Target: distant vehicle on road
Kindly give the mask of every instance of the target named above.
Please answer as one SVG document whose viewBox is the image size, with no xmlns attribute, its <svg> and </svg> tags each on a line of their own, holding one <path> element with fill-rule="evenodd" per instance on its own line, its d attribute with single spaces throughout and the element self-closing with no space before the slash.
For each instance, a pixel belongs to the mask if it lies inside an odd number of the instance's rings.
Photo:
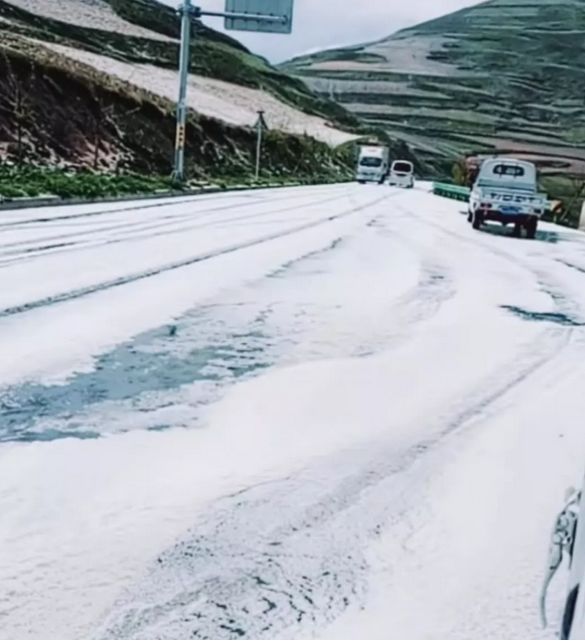
<svg viewBox="0 0 585 642">
<path fill-rule="evenodd" d="M 392 163 L 390 171 L 388 183 L 389 185 L 407 188 L 413 188 L 415 180 L 414 175 L 414 165 L 409 161 L 401 160 L 397 160 Z"/>
<path fill-rule="evenodd" d="M 385 182 L 389 172 L 389 148 L 381 145 L 360 146 L 359 153 L 356 180 L 360 183 L 375 182 L 381 184 Z"/>
<path fill-rule="evenodd" d="M 535 239 L 539 220 L 544 215 L 547 205 L 547 199 L 545 195 L 538 192 L 537 170 L 535 165 L 529 162 L 505 158 L 496 158 L 484 161 L 471 191 L 468 219 L 475 229 L 480 229 L 484 223 L 490 221 L 499 222 L 505 226 L 513 224 L 515 236 L 521 236 L 524 229 L 528 238 Z"/>
</svg>

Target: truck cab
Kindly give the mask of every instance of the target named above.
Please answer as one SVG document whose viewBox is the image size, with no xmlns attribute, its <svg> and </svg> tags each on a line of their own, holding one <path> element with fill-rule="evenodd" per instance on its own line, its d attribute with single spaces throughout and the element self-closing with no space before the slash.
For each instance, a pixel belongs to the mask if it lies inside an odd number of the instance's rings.
<svg viewBox="0 0 585 642">
<path fill-rule="evenodd" d="M 471 191 L 468 219 L 475 229 L 479 229 L 487 222 L 498 222 L 505 226 L 513 224 L 516 236 L 521 236 L 524 229 L 528 238 L 535 239 L 539 220 L 546 212 L 547 200 L 546 195 L 538 193 L 537 169 L 533 163 L 507 158 L 494 158 L 483 162 Z"/>
</svg>

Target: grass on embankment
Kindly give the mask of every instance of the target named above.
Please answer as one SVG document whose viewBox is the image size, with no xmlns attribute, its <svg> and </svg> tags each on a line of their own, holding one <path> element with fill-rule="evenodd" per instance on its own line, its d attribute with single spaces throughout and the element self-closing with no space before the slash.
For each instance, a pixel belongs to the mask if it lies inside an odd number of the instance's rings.
<svg viewBox="0 0 585 642">
<path fill-rule="evenodd" d="M 117 197 L 194 189 L 204 186 L 202 182 L 192 182 L 181 185 L 173 181 L 170 177 L 141 175 L 136 173 L 124 173 L 118 174 L 33 167 L 0 167 L 0 202 L 24 198 L 31 198 L 47 196 L 56 196 L 64 199 L 69 198 L 94 199 L 110 197 Z M 337 179 L 331 175 L 308 177 L 263 177 L 256 181 L 250 175 L 222 177 L 206 184 L 222 189 L 228 189 L 238 186 L 263 186 L 292 183 L 297 184 L 319 184 L 337 182 L 349 177 L 340 175 Z"/>
</svg>

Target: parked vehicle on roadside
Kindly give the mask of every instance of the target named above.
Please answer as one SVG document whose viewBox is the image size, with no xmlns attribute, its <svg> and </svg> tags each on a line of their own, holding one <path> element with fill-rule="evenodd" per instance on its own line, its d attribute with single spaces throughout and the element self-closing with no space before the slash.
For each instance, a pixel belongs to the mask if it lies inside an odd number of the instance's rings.
<svg viewBox="0 0 585 642">
<path fill-rule="evenodd" d="M 366 146 L 361 146 L 359 150 L 358 163 L 356 175 L 356 180 L 360 183 L 374 182 L 381 184 L 385 182 L 389 172 L 389 147 L 378 145 L 368 145 Z"/>
<path fill-rule="evenodd" d="M 541 598 L 541 606 L 543 625 L 547 626 L 547 594 L 553 579 L 565 560 L 569 562 L 569 579 L 563 609 L 560 637 L 564 640 L 585 640 L 585 485 L 579 490 L 572 489 L 568 491 L 563 508 L 557 518 L 552 532 L 551 545 L 545 580 Z"/>
<path fill-rule="evenodd" d="M 505 226 L 513 224 L 515 235 L 520 236 L 524 230 L 528 238 L 535 239 L 540 218 L 544 215 L 547 207 L 547 196 L 538 192 L 537 168 L 533 163 L 507 158 L 496 158 L 484 161 L 472 189 L 470 197 L 468 221 L 473 225 L 474 229 L 479 229 L 487 222 L 499 222 Z"/>
<path fill-rule="evenodd" d="M 409 161 L 401 160 L 397 160 L 392 163 L 388 181 L 388 185 L 406 188 L 413 188 L 415 183 L 414 172 L 414 165 Z"/>
</svg>

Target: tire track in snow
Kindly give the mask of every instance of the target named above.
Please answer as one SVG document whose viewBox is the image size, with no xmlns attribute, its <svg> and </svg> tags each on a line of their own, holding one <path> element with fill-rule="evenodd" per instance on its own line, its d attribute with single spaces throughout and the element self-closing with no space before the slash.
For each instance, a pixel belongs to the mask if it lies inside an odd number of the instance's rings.
<svg viewBox="0 0 585 642">
<path fill-rule="evenodd" d="M 227 200 L 241 198 L 249 198 L 259 200 L 265 195 L 272 196 L 272 190 L 258 191 L 243 191 L 231 192 L 226 194 L 198 195 L 182 198 L 168 199 L 162 204 L 160 200 L 165 200 L 164 196 L 157 202 L 150 202 L 120 207 L 116 207 L 114 202 L 112 208 L 75 214 L 66 214 L 55 216 L 36 217 L 31 219 L 22 219 L 15 213 L 15 221 L 0 222 L 0 229 L 5 228 L 17 229 L 39 224 L 90 218 L 98 216 L 146 210 L 183 204 L 196 204 L 212 200 Z M 310 193 L 326 191 L 332 186 L 315 186 Z M 278 195 L 278 200 L 291 198 L 290 194 L 284 196 Z M 227 207 L 239 207 L 242 203 L 238 203 Z M 340 183 L 339 188 L 347 187 Z M 303 191 L 306 197 L 306 188 L 298 192 Z M 64 206 L 73 208 L 74 206 Z"/>
<path fill-rule="evenodd" d="M 585 311 L 580 304 L 570 298 L 572 297 L 567 293 L 559 279 L 550 274 L 541 266 L 535 266 L 525 257 L 510 253 L 501 247 L 497 247 L 481 239 L 481 233 L 472 238 L 444 227 L 419 215 L 413 214 L 413 218 L 427 226 L 432 227 L 444 235 L 475 247 L 479 247 L 487 252 L 512 264 L 521 267 L 533 276 L 540 290 L 549 296 L 556 306 L 556 310 L 551 314 L 557 314 L 569 318 L 578 326 L 585 318 Z M 585 273 L 585 269 L 569 262 L 551 257 L 539 257 L 559 263 L 570 269 Z M 515 242 L 522 242 L 516 238 Z"/>
<path fill-rule="evenodd" d="M 152 203 L 121 207 L 87 212 L 79 214 L 65 214 L 51 217 L 49 216 L 22 220 L 15 217 L 16 221 L 0 222 L 0 229 L 4 228 L 17 229 L 26 228 L 40 224 L 44 228 L 44 223 L 49 223 L 91 218 L 99 216 L 147 210 L 177 204 L 185 204 L 195 202 L 195 198 L 178 199 L 170 203 Z M 67 206 L 71 208 L 76 206 Z"/>
<path fill-rule="evenodd" d="M 246 199 L 240 195 L 240 200 L 234 203 L 186 211 L 183 207 L 177 212 L 172 212 L 161 217 L 147 218 L 126 218 L 119 222 L 100 227 L 100 221 L 76 224 L 80 228 L 90 227 L 88 230 L 77 230 L 71 233 L 42 237 L 36 240 L 44 242 L 78 235 L 107 231 L 112 231 L 129 228 L 134 229 L 150 224 L 157 225 L 163 220 L 163 225 L 171 221 L 177 221 L 199 217 L 204 218 L 217 212 L 230 211 L 235 209 L 277 204 L 284 201 L 301 200 L 318 196 L 321 192 L 308 194 L 302 193 L 285 196 L 281 194 L 262 199 L 257 196 Z M 175 203 L 168 202 L 135 207 L 93 212 L 89 214 L 68 215 L 75 218 L 91 216 L 110 217 L 120 214 L 126 214 L 130 211 L 149 209 L 172 208 L 178 205 L 186 205 L 198 207 L 207 203 L 213 203 L 215 199 L 196 199 L 192 198 L 187 200 L 179 200 Z M 5 248 L 17 247 L 32 242 L 27 240 L 0 244 L 0 249 Z M 45 223 L 50 224 L 61 221 L 60 217 L 44 219 Z M 46 231 L 47 225 L 39 226 L 39 231 Z M 21 226 L 27 227 L 26 220 Z M 11 223 L 11 228 L 17 223 Z"/>
<path fill-rule="evenodd" d="M 585 274 L 585 266 L 576 264 L 566 260 L 558 259 L 557 257 L 556 262 L 568 268 L 578 272 L 582 274 Z"/>
<path fill-rule="evenodd" d="M 392 307 L 392 311 L 383 337 L 374 337 L 360 346 L 353 356 L 366 357 L 374 354 L 382 349 L 387 349 L 394 347 L 410 339 L 419 325 L 431 320 L 441 309 L 443 305 L 456 295 L 456 290 L 451 275 L 445 266 L 433 261 L 424 261 L 421 267 L 421 275 L 419 281 L 415 287 L 398 299 Z"/>
<path fill-rule="evenodd" d="M 126 276 L 33 301 L 24 304 L 13 306 L 0 310 L 0 318 L 12 316 L 40 308 L 84 297 L 99 292 L 139 281 L 225 255 L 257 246 L 318 227 L 363 211 L 387 199 L 390 195 L 386 195 L 358 207 L 353 207 L 340 213 L 321 219 L 293 227 L 283 231 L 265 235 L 249 241 L 228 246 L 179 261 L 173 262 Z"/>
<path fill-rule="evenodd" d="M 381 333 L 374 333 L 367 341 L 363 341 L 350 353 L 344 353 L 338 357 L 365 357 L 383 349 L 387 349 L 407 340 L 412 334 L 416 326 L 429 320 L 437 313 L 445 303 L 455 296 L 456 291 L 451 271 L 443 257 L 438 254 L 429 257 L 423 257 L 420 268 L 420 276 L 417 284 L 393 303 L 388 313 L 387 323 Z M 381 237 L 392 237 L 395 241 L 398 236 L 405 245 L 410 245 L 409 241 L 401 235 L 396 227 L 396 216 L 389 219 L 385 216 L 376 215 L 365 223 L 365 230 L 372 230 Z M 337 249 L 351 239 L 342 237 L 335 240 L 330 247 L 300 258 L 284 265 L 269 276 L 276 277 L 285 276 L 288 271 L 300 263 L 334 249 Z M 337 355 L 328 353 L 313 355 L 317 358 L 333 358 Z M 382 218 L 386 223 L 391 222 L 391 228 L 382 224 Z M 311 316 L 310 311 L 304 310 L 306 316 Z M 318 310 L 313 316 L 318 318 Z M 399 192 L 392 196 L 400 196 Z"/>
<path fill-rule="evenodd" d="M 225 225 L 246 223 L 271 216 L 299 210 L 297 205 L 261 213 L 248 214 L 225 219 L 220 219 L 205 223 L 195 222 L 191 224 L 175 225 L 179 222 L 176 218 L 172 222 L 141 229 L 133 229 L 134 234 L 122 237 L 104 239 L 99 241 L 95 241 L 91 239 L 83 239 L 78 243 L 67 243 L 57 244 L 44 248 L 35 248 L 21 252 L 13 252 L 17 256 L 0 262 L 0 267 L 16 265 L 45 256 L 52 256 L 67 254 L 81 250 L 102 248 L 108 246 L 152 240 L 161 237 L 169 237 L 175 235 L 180 235 L 197 230 L 207 230 L 214 227 L 220 227 Z M 312 208 L 326 203 L 330 204 L 334 201 L 341 200 L 344 196 L 340 196 L 310 203 Z M 265 224 L 280 223 L 284 221 L 265 221 Z M 159 229 L 161 231 L 150 233 L 142 233 Z M 183 219 L 188 219 L 189 215 L 185 215 Z"/>
<path fill-rule="evenodd" d="M 375 456 L 353 452 L 334 456 L 318 464 L 318 470 L 308 469 L 294 475 L 246 489 L 217 502 L 182 541 L 161 555 L 138 586 L 121 597 L 98 630 L 98 638 L 263 639 L 314 634 L 341 615 L 349 605 L 365 603 L 368 565 L 363 551 L 388 524 L 401 519 L 396 507 L 404 503 L 399 476 L 446 440 L 475 426 L 497 411 L 498 405 L 570 346 L 574 330 L 553 328 L 542 333 L 539 355 L 530 345 L 486 380 L 478 383 L 473 394 L 461 403 L 447 407 L 442 415 L 428 422 L 429 437 L 397 452 L 395 443 L 378 442 Z"/>
<path fill-rule="evenodd" d="M 150 331 L 100 357 L 92 371 L 76 375 L 64 385 L 25 384 L 0 391 L 0 411 L 6 420 L 0 431 L 0 441 L 51 441 L 69 437 L 99 438 L 105 431 L 87 420 L 84 413 L 106 400 L 121 403 L 133 399 L 133 408 L 142 413 L 156 412 L 152 397 L 196 382 L 202 389 L 194 409 L 213 402 L 237 381 L 257 374 L 286 360 L 282 347 L 277 349 L 279 328 L 267 327 L 267 321 L 279 308 L 270 299 L 255 306 L 247 304 L 251 315 L 237 321 L 230 320 L 230 307 L 244 305 L 237 298 L 193 310 L 166 326 Z M 389 315 L 393 321 L 380 333 L 359 333 L 338 345 L 315 342 L 310 349 L 319 358 L 339 358 L 363 356 L 405 340 L 415 325 L 429 319 L 454 292 L 446 268 L 433 261 L 424 267 L 418 284 L 393 304 Z M 334 239 L 326 246 L 293 259 L 248 287 L 257 288 L 268 279 L 283 278 L 308 261 L 323 258 L 338 250 L 351 252 L 352 233 Z M 295 321 L 286 331 L 288 348 L 293 349 L 308 335 L 304 316 L 298 328 Z M 170 428 L 165 422 L 153 418 L 150 429 L 163 430 Z M 318 317 L 320 310 L 316 309 L 308 318 Z M 365 229 L 370 229 L 373 218 L 365 224 Z M 169 403 L 166 395 L 162 401 L 158 398 L 158 403 Z M 293 361 L 308 357 L 304 352 Z M 197 420 L 191 416 L 190 425 Z"/>
<path fill-rule="evenodd" d="M 60 235 L 55 235 L 32 241 L 22 241 L 11 244 L 0 245 L 0 267 L 10 266 L 47 255 L 53 256 L 77 251 L 81 249 L 96 248 L 119 243 L 143 240 L 174 234 L 179 234 L 196 229 L 209 227 L 225 223 L 244 221 L 298 209 L 298 204 L 275 210 L 271 209 L 261 213 L 256 212 L 230 218 L 217 220 L 201 224 L 200 220 L 222 212 L 253 207 L 265 206 L 270 208 L 283 201 L 290 202 L 291 198 L 280 198 L 266 201 L 255 201 L 249 205 L 240 203 L 193 212 L 169 215 L 150 222 L 142 221 L 127 222 L 107 227 L 94 228 L 85 232 L 78 231 Z M 91 237 L 127 229 L 127 236 L 95 241 Z M 324 199 L 310 202 L 312 207 L 344 198 L 343 194 L 336 196 L 331 195 Z M 173 229 L 169 229 L 187 220 L 192 223 Z M 162 232 L 150 234 L 141 233 L 163 229 Z M 78 238 L 78 242 L 64 242 L 70 238 Z M 36 245 L 32 243 L 41 243 L 44 245 Z"/>
<path fill-rule="evenodd" d="M 321 489 L 309 472 L 247 490 L 225 500 L 194 528 L 192 536 L 161 556 L 138 591 L 141 596 L 139 607 L 127 594 L 116 606 L 105 626 L 106 638 L 151 636 L 205 638 L 274 638 L 282 633 L 307 636 L 307 631 L 316 632 L 339 616 L 351 604 L 363 602 L 367 589 L 366 581 L 367 563 L 361 552 L 389 521 L 400 519 L 388 498 L 395 496 L 395 478 L 449 438 L 480 423 L 497 411 L 497 404 L 513 393 L 573 344 L 580 335 L 574 327 L 553 326 L 547 328 L 536 343 L 541 349 L 536 355 L 533 345 L 528 346 L 486 380 L 479 382 L 461 403 L 449 406 L 432 424 L 430 437 L 411 446 L 397 456 L 395 445 L 380 445 L 377 458 L 358 467 L 359 473 L 337 482 L 333 490 L 315 500 Z M 356 470 L 356 455 L 352 452 L 346 466 L 336 458 L 330 465 L 332 478 L 339 478 L 340 470 Z M 275 524 L 266 524 L 267 515 L 278 515 Z M 562 304 L 564 300 L 558 292 L 555 303 Z"/>
</svg>

